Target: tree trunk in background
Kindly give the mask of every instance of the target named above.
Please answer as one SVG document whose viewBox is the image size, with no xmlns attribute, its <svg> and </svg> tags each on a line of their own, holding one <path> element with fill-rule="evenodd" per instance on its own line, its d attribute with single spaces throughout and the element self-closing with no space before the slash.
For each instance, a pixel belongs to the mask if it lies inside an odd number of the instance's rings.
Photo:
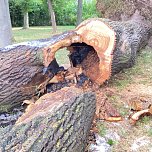
<svg viewBox="0 0 152 152">
<path fill-rule="evenodd" d="M 82 21 L 82 15 L 83 5 L 82 7 L 83 3 L 82 5 L 82 0 L 78 0 L 77 14 L 77 25 L 81 23 Z"/>
<path fill-rule="evenodd" d="M 23 29 L 28 29 L 29 27 L 29 17 L 28 12 L 24 12 L 24 22 Z"/>
<path fill-rule="evenodd" d="M 54 12 L 51 0 L 47 0 L 48 4 L 49 13 L 51 17 L 50 23 L 52 23 L 53 33 L 56 33 L 57 29 L 55 16 L 55 12 Z"/>
<path fill-rule="evenodd" d="M 1 0 L 0 9 L 0 47 L 3 47 L 8 45 L 11 44 L 12 40 L 12 31 L 11 27 L 12 29 L 10 17 L 9 10 L 8 0 Z"/>
</svg>

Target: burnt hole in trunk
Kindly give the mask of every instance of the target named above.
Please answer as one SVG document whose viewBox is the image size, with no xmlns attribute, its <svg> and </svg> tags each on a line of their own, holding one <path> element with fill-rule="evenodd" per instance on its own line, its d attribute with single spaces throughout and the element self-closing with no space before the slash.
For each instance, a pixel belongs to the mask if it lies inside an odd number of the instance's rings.
<svg viewBox="0 0 152 152">
<path fill-rule="evenodd" d="M 99 59 L 97 54 L 93 47 L 88 45 L 84 43 L 74 43 L 66 49 L 70 50 L 68 55 L 67 53 L 68 59 L 69 60 L 68 67 L 66 63 L 64 68 L 64 64 L 60 64 L 60 57 L 57 61 L 56 59 L 51 62 L 48 68 L 51 74 L 48 76 L 51 76 L 51 80 L 49 82 L 46 87 L 46 92 L 44 93 L 54 92 L 61 89 L 62 88 L 67 87 L 72 85 L 76 85 L 77 87 L 81 87 L 85 86 L 89 87 L 93 84 L 90 78 L 94 78 L 94 72 L 95 74 L 95 78 L 98 73 L 98 71 Z M 61 57 L 62 58 L 63 58 L 63 53 Z M 66 54 L 64 55 L 65 57 L 66 55 Z M 52 76 L 53 74 L 53 78 Z"/>
<path fill-rule="evenodd" d="M 73 51 L 69 57 L 72 62 L 73 66 L 75 67 L 79 64 L 81 64 L 83 60 L 87 57 L 88 53 L 93 49 L 93 47 L 88 45 L 84 43 L 73 43 L 71 46 L 73 50 L 71 51 Z"/>
</svg>

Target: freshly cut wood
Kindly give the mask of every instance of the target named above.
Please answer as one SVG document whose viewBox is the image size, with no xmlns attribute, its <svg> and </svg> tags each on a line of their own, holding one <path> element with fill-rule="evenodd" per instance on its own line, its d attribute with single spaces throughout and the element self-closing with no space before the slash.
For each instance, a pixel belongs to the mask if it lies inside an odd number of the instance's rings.
<svg viewBox="0 0 152 152">
<path fill-rule="evenodd" d="M 65 88 L 58 91 L 54 93 L 50 93 L 43 96 L 34 104 L 29 105 L 25 112 L 19 119 L 14 126 L 9 126 L 5 128 L 0 128 L 0 151 L 3 152 L 18 151 L 27 152 L 31 151 L 36 152 L 48 151 L 55 152 L 61 152 L 65 151 L 72 152 L 81 152 L 85 150 L 86 142 L 87 138 L 95 112 L 95 94 L 88 91 L 85 92 L 80 89 L 73 87 Z"/>
</svg>

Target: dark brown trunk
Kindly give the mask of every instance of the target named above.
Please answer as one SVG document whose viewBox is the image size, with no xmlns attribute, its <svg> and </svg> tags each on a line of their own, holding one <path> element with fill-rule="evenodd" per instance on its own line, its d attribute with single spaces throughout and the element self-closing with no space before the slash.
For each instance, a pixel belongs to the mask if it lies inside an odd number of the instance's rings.
<svg viewBox="0 0 152 152">
<path fill-rule="evenodd" d="M 47 0 L 48 4 L 49 13 L 51 18 L 50 21 L 51 25 L 52 23 L 53 33 L 56 33 L 57 29 L 55 16 L 55 12 L 54 12 L 51 0 Z"/>
</svg>

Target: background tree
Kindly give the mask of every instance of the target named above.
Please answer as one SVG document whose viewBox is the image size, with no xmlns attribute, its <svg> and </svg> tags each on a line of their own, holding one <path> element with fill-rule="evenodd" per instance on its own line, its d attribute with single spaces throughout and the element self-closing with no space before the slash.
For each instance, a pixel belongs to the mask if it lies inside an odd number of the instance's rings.
<svg viewBox="0 0 152 152">
<path fill-rule="evenodd" d="M 83 2 L 82 4 L 83 0 L 78 0 L 77 13 L 77 25 L 81 23 L 82 21 L 82 16 L 83 6 Z"/>
<path fill-rule="evenodd" d="M 50 17 L 51 17 L 50 21 L 51 25 L 52 23 L 53 33 L 56 33 L 57 29 L 56 23 L 55 14 L 52 4 L 52 1 L 51 0 L 47 0 L 48 5 L 48 9 Z"/>
<path fill-rule="evenodd" d="M 10 17 L 9 10 L 8 0 L 1 0 L 0 11 L 0 47 L 3 47 L 7 45 L 11 44 L 12 38 L 12 30 Z"/>
<path fill-rule="evenodd" d="M 77 8 L 78 4 L 77 1 L 73 0 L 51 0 L 53 9 L 55 14 L 56 22 L 57 25 L 63 25 L 61 26 L 68 25 L 76 25 L 77 21 Z M 30 26 L 50 26 L 50 18 L 48 6 L 48 0 L 42 0 L 39 4 L 38 2 L 39 0 L 37 2 L 33 7 L 33 2 L 30 6 L 31 8 L 28 14 L 29 16 L 29 22 Z M 10 9 L 10 13 L 12 22 L 12 25 L 16 27 L 17 26 L 22 26 L 23 24 L 23 11 L 22 6 L 18 5 L 17 1 L 23 1 L 21 0 L 9 0 Z M 83 11 L 82 20 L 88 19 L 86 18 L 98 17 L 98 13 L 99 14 L 96 9 L 96 0 L 83 0 Z M 33 1 L 37 1 L 35 0 L 30 0 Z"/>
<path fill-rule="evenodd" d="M 16 5 L 20 7 L 24 17 L 23 24 L 23 29 L 25 29 L 29 28 L 29 12 L 33 12 L 32 11 L 39 8 L 39 4 L 40 6 L 42 4 L 42 0 L 16 0 Z"/>
</svg>

